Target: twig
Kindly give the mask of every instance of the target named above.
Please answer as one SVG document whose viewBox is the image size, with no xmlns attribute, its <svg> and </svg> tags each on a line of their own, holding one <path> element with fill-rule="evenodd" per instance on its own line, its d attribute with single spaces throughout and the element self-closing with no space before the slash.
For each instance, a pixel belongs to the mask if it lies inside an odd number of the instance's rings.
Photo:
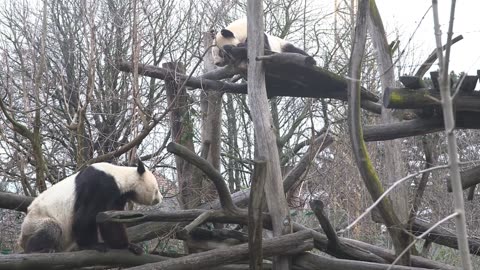
<svg viewBox="0 0 480 270">
<path fill-rule="evenodd" d="M 210 218 L 218 214 L 218 212 L 222 212 L 217 210 L 218 211 L 208 211 L 201 214 L 190 223 L 181 230 L 181 233 L 184 233 L 189 234 L 192 230 L 200 225 Z"/>
<path fill-rule="evenodd" d="M 416 242 L 424 237 L 441 224 L 450 219 L 454 217 L 458 216 L 458 213 L 453 213 L 434 224 L 434 225 L 419 236 L 414 238 L 414 240 L 410 243 L 392 263 L 387 270 L 390 270 L 410 248 L 414 246 Z"/>
</svg>

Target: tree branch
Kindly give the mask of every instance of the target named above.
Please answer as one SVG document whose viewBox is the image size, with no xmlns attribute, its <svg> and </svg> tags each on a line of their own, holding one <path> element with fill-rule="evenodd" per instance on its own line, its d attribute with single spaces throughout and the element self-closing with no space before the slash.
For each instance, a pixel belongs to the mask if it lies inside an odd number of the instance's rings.
<svg viewBox="0 0 480 270">
<path fill-rule="evenodd" d="M 120 250 L 111 250 L 105 253 L 89 250 L 83 250 L 85 251 L 71 252 L 52 253 L 14 254 L 1 257 L 0 264 L 0 270 L 10 270 L 14 269 L 19 270 L 29 270 L 33 269 L 38 270 L 49 270 L 53 269 L 57 270 L 64 269 L 69 269 L 101 265 L 115 267 L 125 267 L 141 265 L 156 262 L 160 262 L 168 259 L 168 258 L 160 256 L 144 254 L 142 255 L 136 255 L 128 251 Z"/>
<path fill-rule="evenodd" d="M 184 270 L 195 268 L 203 268 L 207 269 L 211 267 L 246 260 L 249 258 L 248 244 L 242 244 L 230 247 L 227 249 L 216 249 L 169 260 L 162 262 L 149 264 L 127 269 L 134 270 L 160 269 L 165 270 Z M 309 240 L 312 236 L 311 232 L 305 231 L 290 234 L 265 240 L 262 249 L 265 256 L 272 256 L 284 254 L 293 254 L 308 250 L 313 248 L 313 241 Z"/>
<path fill-rule="evenodd" d="M 235 212 L 240 211 L 233 203 L 229 190 L 223 178 L 219 172 L 206 160 L 198 156 L 194 153 L 185 147 L 176 143 L 172 142 L 167 145 L 167 151 L 168 151 L 184 159 L 188 162 L 194 165 L 204 172 L 207 176 L 211 179 L 215 186 L 219 195 L 221 205 L 225 209 L 229 211 Z"/>
</svg>

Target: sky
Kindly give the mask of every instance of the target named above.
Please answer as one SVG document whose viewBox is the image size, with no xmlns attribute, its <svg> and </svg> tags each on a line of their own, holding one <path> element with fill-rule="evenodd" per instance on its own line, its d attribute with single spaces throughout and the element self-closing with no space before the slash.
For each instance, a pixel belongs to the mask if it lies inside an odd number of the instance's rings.
<svg viewBox="0 0 480 270">
<path fill-rule="evenodd" d="M 456 2 L 456 8 L 453 32 L 454 37 L 460 34 L 465 38 L 452 46 L 450 68 L 457 73 L 462 72 L 466 72 L 470 75 L 474 75 L 480 67 L 480 0 L 462 0 Z M 390 33 L 388 40 L 392 41 L 397 31 L 400 38 L 400 47 L 404 48 L 415 29 L 419 24 L 425 13 L 431 5 L 432 0 L 377 0 L 376 2 L 383 20 L 387 33 Z M 412 39 L 411 44 L 415 50 L 416 56 L 423 61 L 426 57 L 435 47 L 435 40 L 433 24 L 433 16 L 432 9 L 430 9 Z M 445 45 L 448 25 L 451 1 L 439 0 L 439 14 L 441 26 L 443 42 Z M 435 65 L 431 68 L 436 70 L 439 66 Z"/>
</svg>

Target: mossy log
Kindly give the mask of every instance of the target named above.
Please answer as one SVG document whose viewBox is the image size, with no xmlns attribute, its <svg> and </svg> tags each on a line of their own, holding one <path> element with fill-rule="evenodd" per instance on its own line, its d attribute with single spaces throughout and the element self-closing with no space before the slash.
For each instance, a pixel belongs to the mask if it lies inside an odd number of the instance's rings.
<svg viewBox="0 0 480 270">
<path fill-rule="evenodd" d="M 441 99 L 440 94 L 436 89 L 426 89 L 390 88 L 386 88 L 383 100 L 384 105 L 386 108 L 399 109 L 420 109 L 437 108 L 440 110 L 441 105 L 440 102 Z M 454 99 L 454 105 L 457 111 L 467 111 L 480 112 L 480 93 L 476 92 L 462 92 Z"/>
<path fill-rule="evenodd" d="M 433 117 L 421 119 L 407 120 L 400 122 L 389 124 L 383 124 L 364 127 L 363 137 L 365 141 L 381 141 L 390 140 L 407 137 L 423 135 L 444 130 L 444 122 L 442 116 L 437 116 Z M 455 127 L 458 129 L 480 129 L 480 112 L 458 112 L 455 116 Z"/>
<path fill-rule="evenodd" d="M 477 185 L 475 184 L 480 184 L 480 166 L 476 166 L 463 171 L 462 170 L 460 174 L 461 176 L 462 188 L 465 189 Z M 447 182 L 447 188 L 448 192 L 452 192 L 452 189 L 450 179 Z"/>
</svg>

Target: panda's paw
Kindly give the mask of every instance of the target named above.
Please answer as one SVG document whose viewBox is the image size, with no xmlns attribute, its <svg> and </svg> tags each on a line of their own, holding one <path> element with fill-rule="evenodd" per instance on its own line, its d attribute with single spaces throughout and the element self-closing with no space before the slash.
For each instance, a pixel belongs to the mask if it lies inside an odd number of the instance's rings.
<svg viewBox="0 0 480 270">
<path fill-rule="evenodd" d="M 128 250 L 136 255 L 141 255 L 145 252 L 144 251 L 142 247 L 138 245 L 133 243 L 129 243 Z"/>
</svg>

